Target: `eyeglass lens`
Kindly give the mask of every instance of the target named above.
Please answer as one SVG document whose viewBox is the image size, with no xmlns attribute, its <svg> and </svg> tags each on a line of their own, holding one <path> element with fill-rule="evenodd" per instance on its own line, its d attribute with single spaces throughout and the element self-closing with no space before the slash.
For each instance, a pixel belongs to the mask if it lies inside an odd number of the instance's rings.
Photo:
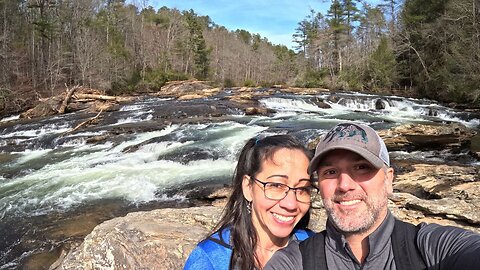
<svg viewBox="0 0 480 270">
<path fill-rule="evenodd" d="M 264 192 L 266 197 L 270 199 L 277 200 L 281 200 L 286 197 L 288 192 L 291 188 L 285 184 L 268 182 L 264 184 Z M 313 187 L 309 186 L 298 188 L 293 189 L 297 200 L 301 202 L 310 202 L 313 198 L 316 193 Z"/>
</svg>

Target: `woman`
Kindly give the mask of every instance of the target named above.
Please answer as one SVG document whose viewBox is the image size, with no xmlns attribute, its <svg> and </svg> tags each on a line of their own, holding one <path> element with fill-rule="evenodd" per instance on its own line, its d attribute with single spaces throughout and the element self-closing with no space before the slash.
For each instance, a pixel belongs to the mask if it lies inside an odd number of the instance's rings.
<svg viewBox="0 0 480 270">
<path fill-rule="evenodd" d="M 287 245 L 291 239 L 303 240 L 314 233 L 305 229 L 309 221 L 309 210 L 312 197 L 318 193 L 318 189 L 313 185 L 307 171 L 311 154 L 304 146 L 291 136 L 285 135 L 277 135 L 259 139 L 250 139 L 242 149 L 235 171 L 232 184 L 233 192 L 226 205 L 220 220 L 213 230 L 214 233 L 199 243 L 187 259 L 184 270 L 211 269 L 219 270 L 236 269 L 246 270 L 261 269 L 271 257 L 275 251 Z"/>
</svg>

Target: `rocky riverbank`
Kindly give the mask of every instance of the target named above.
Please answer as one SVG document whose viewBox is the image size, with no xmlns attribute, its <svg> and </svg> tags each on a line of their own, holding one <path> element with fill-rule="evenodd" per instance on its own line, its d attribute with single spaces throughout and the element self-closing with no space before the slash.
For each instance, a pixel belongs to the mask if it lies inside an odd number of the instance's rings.
<svg viewBox="0 0 480 270">
<path fill-rule="evenodd" d="M 222 188 L 206 194 L 201 199 L 212 202 L 211 206 L 194 207 L 181 209 L 160 209 L 151 211 L 130 213 L 123 217 L 113 219 L 100 224 L 87 236 L 82 244 L 69 251 L 64 251 L 59 260 L 52 265 L 51 269 L 181 269 L 186 258 L 197 242 L 206 236 L 220 215 L 224 203 L 230 192 L 229 188 Z M 477 210 L 480 206 L 480 168 L 445 164 L 425 164 L 408 161 L 393 161 L 397 174 L 394 184 L 394 193 L 390 199 L 390 210 L 400 219 L 414 223 L 426 222 L 463 227 L 480 233 L 480 215 Z M 409 125 L 382 132 L 388 147 L 394 149 L 401 147 L 425 147 L 426 142 L 432 142 L 427 136 L 436 136 L 441 133 L 442 140 L 433 140 L 431 148 L 457 147 L 467 144 L 476 133 L 456 125 L 439 126 Z M 326 218 L 325 213 L 320 201 L 313 203 L 311 228 L 316 231 L 323 230 Z M 417 139 L 422 134 L 422 140 Z"/>
<path fill-rule="evenodd" d="M 43 231 L 33 230 L 27 235 L 23 235 L 20 247 L 24 250 L 31 250 L 28 245 L 36 232 L 45 244 L 44 253 L 34 254 L 22 262 L 21 269 L 61 269 L 180 269 L 195 243 L 206 235 L 217 219 L 230 192 L 229 187 L 206 184 L 192 184 L 175 191 L 179 197 L 186 197 L 185 201 L 159 205 L 152 203 L 146 207 L 124 207 L 129 202 L 101 200 L 94 207 L 82 206 L 67 214 L 53 213 L 55 226 L 48 225 Z M 308 105 L 314 104 L 319 108 L 330 108 L 330 104 L 321 98 L 319 94 L 328 92 L 324 89 L 243 88 L 227 89 L 215 88 L 201 81 L 172 82 L 154 94 L 157 98 L 142 96 L 123 98 L 110 97 L 90 89 L 70 89 L 63 95 L 43 101 L 41 105 L 22 115 L 22 119 L 4 123 L 0 123 L 0 127 L 15 133 L 22 123 L 35 123 L 43 121 L 54 124 L 61 120 L 57 116 L 71 112 L 74 124 L 59 136 L 53 134 L 50 140 L 41 140 L 37 143 L 30 143 L 29 148 L 39 144 L 47 148 L 55 148 L 52 142 L 60 143 L 71 135 L 79 134 L 88 146 L 108 143 L 119 145 L 141 132 L 157 131 L 173 124 L 225 122 L 237 119 L 240 114 L 270 117 L 275 111 L 259 101 L 279 94 L 292 96 L 306 94 L 317 96 L 306 98 Z M 480 231 L 480 221 L 476 210 L 480 205 L 479 168 L 464 164 L 479 164 L 480 141 L 477 128 L 467 127 L 459 123 L 439 122 L 398 125 L 394 120 L 384 120 L 380 132 L 392 154 L 393 165 L 398 175 L 394 184 L 395 193 L 390 199 L 390 210 L 401 219 L 413 222 L 433 222 L 464 227 L 476 231 Z M 151 120 L 118 124 L 125 116 L 120 107 L 137 107 L 139 99 L 143 102 L 155 102 L 155 109 L 149 110 Z M 167 154 L 157 158 L 186 164 L 201 155 L 211 156 L 199 148 L 192 148 L 173 156 Z M 313 212 L 310 228 L 322 231 L 325 221 L 325 214 L 320 202 L 315 202 Z M 159 135 L 150 139 L 124 147 L 122 153 L 134 153 L 143 147 L 163 141 Z M 18 136 L 5 137 L 2 149 L 8 152 L 23 152 L 25 146 L 17 144 Z M 373 112 L 367 116 L 374 118 L 378 111 L 389 110 L 383 98 L 377 98 Z M 8 180 L 19 172 L 6 167 L 3 176 Z M 315 111 L 315 106 L 312 116 L 322 118 L 322 112 Z M 329 98 L 343 100 L 340 95 L 329 95 Z M 456 155 L 445 157 L 445 150 Z M 312 150 L 317 142 L 312 141 L 309 146 Z M 48 248 L 48 241 L 54 244 L 54 248 Z M 372 120 L 371 124 L 376 125 L 380 120 Z M 55 115 L 55 119 L 48 118 L 47 115 Z"/>
</svg>

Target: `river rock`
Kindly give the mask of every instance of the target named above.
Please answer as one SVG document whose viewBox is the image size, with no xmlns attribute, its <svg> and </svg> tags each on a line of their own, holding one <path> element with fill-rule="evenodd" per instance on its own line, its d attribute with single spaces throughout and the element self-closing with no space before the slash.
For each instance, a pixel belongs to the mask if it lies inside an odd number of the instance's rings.
<svg viewBox="0 0 480 270">
<path fill-rule="evenodd" d="M 466 229 L 480 233 L 479 219 L 480 215 L 477 210 L 480 205 L 477 200 L 476 202 L 469 202 L 457 199 L 452 199 L 450 198 L 430 200 L 421 199 L 411 194 L 395 192 L 390 198 L 390 209 L 399 219 L 416 224 L 420 222 L 435 223 L 445 225 L 457 226 Z"/>
<path fill-rule="evenodd" d="M 57 96 L 40 101 L 36 106 L 20 114 L 20 118 L 26 118 L 28 119 L 48 116 L 57 114 L 58 112 L 57 110 L 60 105 L 62 101 L 60 97 Z"/>
<path fill-rule="evenodd" d="M 99 225 L 86 237 L 81 245 L 63 256 L 52 265 L 49 269 L 77 269 L 81 270 L 100 269 L 181 269 L 186 259 L 197 243 L 207 235 L 221 214 L 224 206 L 206 206 L 180 209 L 161 209 L 145 212 L 138 212 L 130 213 L 123 217 L 115 218 Z M 310 227 L 315 230 L 323 230 L 326 220 L 325 210 L 321 209 L 313 209 L 311 216 L 312 221 Z"/>
<path fill-rule="evenodd" d="M 248 115 L 263 115 L 268 114 L 269 110 L 267 108 L 261 107 L 248 107 L 246 108 L 245 109 L 245 114 Z"/>
<path fill-rule="evenodd" d="M 190 80 L 184 81 L 174 81 L 168 82 L 163 86 L 162 86 L 160 90 L 156 95 L 163 96 L 173 96 L 178 97 L 187 95 L 200 94 L 201 91 L 208 89 L 212 89 L 213 87 L 207 83 L 210 83 L 206 81 Z"/>
<path fill-rule="evenodd" d="M 185 94 L 187 95 L 183 95 L 179 97 L 178 96 L 178 100 L 185 100 L 198 99 L 203 98 L 205 97 L 199 94 Z"/>
<path fill-rule="evenodd" d="M 441 149 L 446 147 L 450 148 L 459 147 L 469 143 L 472 137 L 475 136 L 476 132 L 458 123 L 449 123 L 451 124 L 436 125 L 408 124 L 399 126 L 389 129 L 379 131 L 379 136 L 383 138 L 387 147 L 391 151 L 404 150 L 415 150 L 420 149 L 424 150 L 429 149 Z"/>
<path fill-rule="evenodd" d="M 313 103 L 318 107 L 324 109 L 328 109 L 332 107 L 327 103 L 326 103 L 324 99 L 317 96 L 313 97 L 308 100 Z"/>
<path fill-rule="evenodd" d="M 161 209 L 148 212 L 139 212 L 131 213 L 124 217 L 116 218 L 105 222 L 95 228 L 78 248 L 71 251 L 61 260 L 53 264 L 49 269 L 181 269 L 186 258 L 198 241 L 207 235 L 208 231 L 221 213 L 221 207 L 197 207 L 181 209 Z"/>
<path fill-rule="evenodd" d="M 394 189 L 400 192 L 409 193 L 413 194 L 421 198 L 431 198 L 436 199 L 449 198 L 453 198 L 465 200 L 480 200 L 480 170 L 478 167 L 450 166 L 442 164 L 411 164 L 406 172 L 397 174 L 394 184 Z"/>
</svg>

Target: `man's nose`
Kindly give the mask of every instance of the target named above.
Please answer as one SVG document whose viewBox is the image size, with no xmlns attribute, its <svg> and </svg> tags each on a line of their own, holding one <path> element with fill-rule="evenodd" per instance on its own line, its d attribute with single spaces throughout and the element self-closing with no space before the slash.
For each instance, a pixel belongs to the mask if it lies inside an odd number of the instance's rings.
<svg viewBox="0 0 480 270">
<path fill-rule="evenodd" d="M 343 172 L 341 173 L 340 173 L 338 181 L 338 189 L 345 192 L 350 190 L 355 189 L 356 184 L 358 184 L 355 181 L 348 172 Z"/>
</svg>

